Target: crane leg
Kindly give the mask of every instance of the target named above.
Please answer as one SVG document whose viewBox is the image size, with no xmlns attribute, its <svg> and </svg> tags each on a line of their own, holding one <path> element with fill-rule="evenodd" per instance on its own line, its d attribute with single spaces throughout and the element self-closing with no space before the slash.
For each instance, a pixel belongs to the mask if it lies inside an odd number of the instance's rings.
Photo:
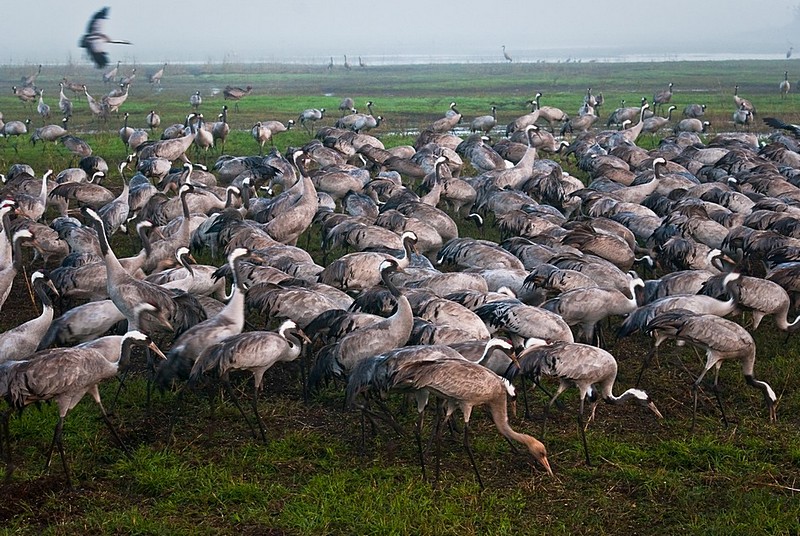
<svg viewBox="0 0 800 536">
<path fill-rule="evenodd" d="M 577 414 L 578 427 L 581 438 L 587 466 L 591 466 L 587 442 L 585 434 L 585 429 L 583 421 L 582 409 L 583 403 Z"/>
<path fill-rule="evenodd" d="M 10 437 L 9 428 L 9 420 L 11 412 L 11 408 L 0 415 L 0 441 L 0 447 L 2 447 L 2 453 L 6 464 L 5 481 L 9 482 L 13 473 L 14 467 L 12 462 Z"/>
<path fill-rule="evenodd" d="M 53 438 L 48 454 L 46 462 L 45 469 L 49 469 L 51 463 L 53 448 L 58 447 L 60 457 L 65 474 L 66 482 L 68 488 L 72 488 L 72 484 L 64 450 L 62 441 L 62 437 L 64 420 L 64 416 L 60 416 L 56 426 Z"/>
<path fill-rule="evenodd" d="M 423 423 L 424 411 L 419 412 L 417 423 L 415 429 L 415 437 L 417 445 L 419 460 L 421 468 L 423 481 L 427 480 L 425 464 L 424 454 L 422 446 L 422 437 Z"/>
<path fill-rule="evenodd" d="M 712 387 L 714 393 L 720 410 L 723 422 L 726 428 L 729 426 L 729 422 L 727 419 L 722 402 L 717 384 L 715 383 Z"/>
<path fill-rule="evenodd" d="M 265 426 L 261 417 L 258 410 L 258 400 L 259 392 L 258 385 L 254 384 L 254 389 L 252 403 L 253 411 L 255 415 L 256 421 L 257 421 L 262 439 L 267 444 L 267 439 Z"/>
<path fill-rule="evenodd" d="M 126 455 L 130 456 L 131 452 L 125 445 L 122 441 L 117 430 L 116 429 L 110 419 L 101 402 L 99 404 L 101 411 L 101 415 L 105 423 L 115 440 L 118 445 L 123 451 Z"/>
<path fill-rule="evenodd" d="M 474 457 L 469 441 L 469 421 L 464 421 L 464 445 L 467 452 L 478 482 L 480 489 L 483 490 L 484 486 L 476 463 Z"/>
<path fill-rule="evenodd" d="M 524 408 L 525 408 L 524 415 L 525 420 L 530 420 L 531 416 L 529 408 L 526 383 L 525 374 L 522 374 L 521 377 L 522 389 Z"/>
<path fill-rule="evenodd" d="M 229 380 L 227 378 L 223 380 L 223 385 L 227 393 L 230 397 L 232 401 L 241 414 L 251 431 L 254 437 L 258 437 L 255 428 L 247 417 L 235 393 Z"/>
<path fill-rule="evenodd" d="M 638 387 L 641 381 L 643 374 L 645 370 L 649 365 L 650 360 L 652 359 L 653 355 L 656 355 L 659 347 L 654 345 L 652 349 L 647 353 L 642 362 L 642 365 L 637 376 L 637 379 L 634 387 Z"/>
<path fill-rule="evenodd" d="M 698 393 L 699 385 L 694 383 L 693 388 L 693 412 L 692 421 L 690 429 L 690 432 L 693 432 L 696 422 L 696 415 L 698 399 Z"/>
<path fill-rule="evenodd" d="M 168 447 L 171 442 L 173 435 L 174 425 L 181 410 L 183 405 L 183 398 L 185 394 L 186 386 L 184 385 L 179 391 L 175 402 L 174 407 L 168 426 L 166 441 L 166 444 Z"/>
<path fill-rule="evenodd" d="M 435 456 L 436 460 L 435 471 L 435 478 L 434 487 L 437 487 L 440 477 L 440 463 L 441 441 L 441 426 L 442 414 L 441 399 L 437 399 L 437 414 L 434 434 L 435 440 Z"/>
</svg>

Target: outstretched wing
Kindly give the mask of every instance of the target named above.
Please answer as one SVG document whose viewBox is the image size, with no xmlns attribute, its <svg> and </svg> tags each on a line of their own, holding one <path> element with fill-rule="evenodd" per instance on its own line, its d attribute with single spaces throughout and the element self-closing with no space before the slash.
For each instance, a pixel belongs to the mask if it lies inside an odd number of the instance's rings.
<svg viewBox="0 0 800 536">
<path fill-rule="evenodd" d="M 98 68 L 103 68 L 109 63 L 108 54 L 103 50 L 103 46 L 108 38 L 102 33 L 102 21 L 108 18 L 109 7 L 104 7 L 93 15 L 88 24 L 86 32 L 82 37 L 79 46 L 86 49 L 88 55 Z"/>
<path fill-rule="evenodd" d="M 788 124 L 776 118 L 770 117 L 766 117 L 762 119 L 767 125 L 772 127 L 786 130 L 792 133 L 797 136 L 800 136 L 800 126 L 792 124 Z"/>
<path fill-rule="evenodd" d="M 95 13 L 90 20 L 87 26 L 86 34 L 91 34 L 102 33 L 102 21 L 108 18 L 109 7 L 104 7 Z"/>
</svg>

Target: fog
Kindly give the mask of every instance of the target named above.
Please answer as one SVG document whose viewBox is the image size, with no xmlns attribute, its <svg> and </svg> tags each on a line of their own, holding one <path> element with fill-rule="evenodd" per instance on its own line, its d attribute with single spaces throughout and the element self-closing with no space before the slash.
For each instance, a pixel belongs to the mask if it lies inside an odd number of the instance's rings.
<svg viewBox="0 0 800 536">
<path fill-rule="evenodd" d="M 516 0 L 440 2 L 408 0 L 402 2 L 301 0 L 280 3 L 238 0 L 138 0 L 107 2 L 111 14 L 103 29 L 111 38 L 132 40 L 133 46 L 109 45 L 110 58 L 128 63 L 265 61 L 295 63 L 342 62 L 344 53 L 354 65 L 360 56 L 367 62 L 391 62 L 391 58 L 413 55 L 424 61 L 445 57 L 458 61 L 502 61 L 501 44 L 517 62 L 569 58 L 589 60 L 598 57 L 645 54 L 666 59 L 679 59 L 689 53 L 708 53 L 734 57 L 754 54 L 781 59 L 797 36 L 800 55 L 800 20 L 796 0 L 672 0 L 663 4 L 633 0 L 536 2 Z M 78 42 L 91 15 L 104 4 L 79 0 L 68 2 L 16 2 L 3 8 L 3 43 L 0 64 L 88 62 Z"/>
</svg>

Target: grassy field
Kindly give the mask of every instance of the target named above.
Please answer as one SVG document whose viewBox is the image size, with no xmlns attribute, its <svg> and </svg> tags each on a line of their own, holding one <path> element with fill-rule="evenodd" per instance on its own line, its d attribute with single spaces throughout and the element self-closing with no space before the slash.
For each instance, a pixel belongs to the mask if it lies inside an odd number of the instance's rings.
<svg viewBox="0 0 800 536">
<path fill-rule="evenodd" d="M 723 365 L 720 376 L 721 392 L 731 425 L 724 427 L 711 390 L 701 393 L 697 427 L 690 433 L 692 406 L 691 383 L 703 365 L 691 350 L 669 346 L 641 382 L 666 418 L 661 421 L 639 406 L 600 406 L 587 434 L 593 465 L 585 465 L 574 414 L 578 402 L 574 392 L 564 393 L 565 410 L 552 412 L 544 439 L 555 474 L 553 479 L 509 450 L 484 411 L 476 410 L 472 420 L 473 444 L 486 489 L 477 486 L 458 434 L 445 433 L 440 481 L 421 479 L 412 431 L 416 413 L 399 399 L 390 401 L 407 433 L 400 436 L 381 426 L 362 448 L 359 414 L 342 410 L 341 386 L 331 386 L 304 403 L 297 368 L 278 366 L 268 372 L 260 406 L 271 439 L 266 445 L 254 438 L 228 399 L 211 404 L 205 396 L 188 394 L 170 442 L 166 432 L 176 401 L 174 392 L 156 395 L 151 408 L 145 407 L 145 381 L 137 376 L 124 388 L 112 417 L 132 455 L 119 451 L 90 399 L 79 404 L 67 417 L 64 439 L 77 488 L 66 490 L 58 459 L 49 471 L 42 469 L 56 419 L 55 407 L 30 408 L 10 422 L 16 469 L 12 482 L 0 484 L 0 532 L 6 534 L 566 534 L 797 534 L 800 530 L 800 437 L 800 385 L 796 336 L 787 341 L 768 319 L 754 335 L 759 349 L 755 376 L 771 383 L 779 397 L 778 422 L 769 424 L 759 391 L 747 387 L 735 363 Z M 800 95 L 781 100 L 778 90 L 783 71 L 797 65 L 792 61 L 629 64 L 506 64 L 369 67 L 348 72 L 317 67 L 270 65 L 168 66 L 160 90 L 146 83 L 147 66 L 140 66 L 126 105 L 134 126 L 143 126 L 146 112 L 158 109 L 165 124 L 181 121 L 190 110 L 189 95 L 201 90 L 205 117 L 216 116 L 224 102 L 218 90 L 228 84 L 255 87 L 229 119 L 234 129 L 225 152 L 238 155 L 258 152 L 248 130 L 259 119 L 294 119 L 303 108 L 324 107 L 332 113 L 321 123 L 333 124 L 341 97 L 353 96 L 360 107 L 369 98 L 388 122 L 376 132 L 389 147 L 410 142 L 407 134 L 440 116 L 454 99 L 467 120 L 497 104 L 499 121 L 503 125 L 525 111 L 525 101 L 542 91 L 542 102 L 575 113 L 588 86 L 606 97 L 602 121 L 623 97 L 631 104 L 674 82 L 677 110 L 691 102 L 705 103 L 716 130 L 732 130 L 733 86 L 756 105 L 760 117 L 775 115 L 789 121 L 798 120 Z M 116 164 L 126 153 L 116 134 L 122 120 L 92 121 L 83 98 L 69 94 L 77 109 L 70 128 L 90 142 L 96 153 Z M 0 172 L 16 161 L 30 163 L 37 172 L 70 166 L 70 157 L 60 146 L 31 147 L 26 138 L 19 141 L 19 152 L 0 139 Z M 38 82 L 54 111 L 60 78 L 84 81 L 95 98 L 105 92 L 98 72 L 72 67 L 45 67 Z M 642 336 L 609 343 L 620 364 L 617 393 L 633 384 L 649 340 Z M 21 278 L 0 317 L 0 330 L 36 314 Z M 543 394 L 531 391 L 532 419 L 512 418 L 514 428 L 540 437 Z M 0 95 L 4 120 L 31 118 L 35 126 L 43 122 L 7 90 Z M 0 87 L 9 88 L 36 68 L 0 68 Z M 278 149 L 305 143 L 311 136 L 299 128 L 276 137 Z M 124 255 L 134 250 L 128 239 L 117 237 L 113 245 Z M 100 389 L 108 405 L 117 386 L 109 383 Z M 250 396 L 249 377 L 236 379 L 244 396 Z M 461 235 L 478 236 L 472 224 L 462 224 Z M 319 244 L 317 228 L 311 228 L 311 244 Z M 249 318 L 258 327 L 269 319 Z M 490 228 L 485 237 L 499 238 Z"/>
</svg>

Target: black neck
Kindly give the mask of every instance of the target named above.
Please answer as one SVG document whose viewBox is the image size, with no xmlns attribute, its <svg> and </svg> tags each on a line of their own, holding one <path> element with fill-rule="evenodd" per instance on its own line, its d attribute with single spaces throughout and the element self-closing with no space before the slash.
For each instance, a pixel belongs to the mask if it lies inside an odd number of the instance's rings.
<svg viewBox="0 0 800 536">
<path fill-rule="evenodd" d="M 384 284 L 389 290 L 392 296 L 396 298 L 400 297 L 401 293 L 391 280 L 390 274 L 396 271 L 396 267 L 393 265 L 383 269 L 381 272 L 381 277 Z"/>
</svg>

